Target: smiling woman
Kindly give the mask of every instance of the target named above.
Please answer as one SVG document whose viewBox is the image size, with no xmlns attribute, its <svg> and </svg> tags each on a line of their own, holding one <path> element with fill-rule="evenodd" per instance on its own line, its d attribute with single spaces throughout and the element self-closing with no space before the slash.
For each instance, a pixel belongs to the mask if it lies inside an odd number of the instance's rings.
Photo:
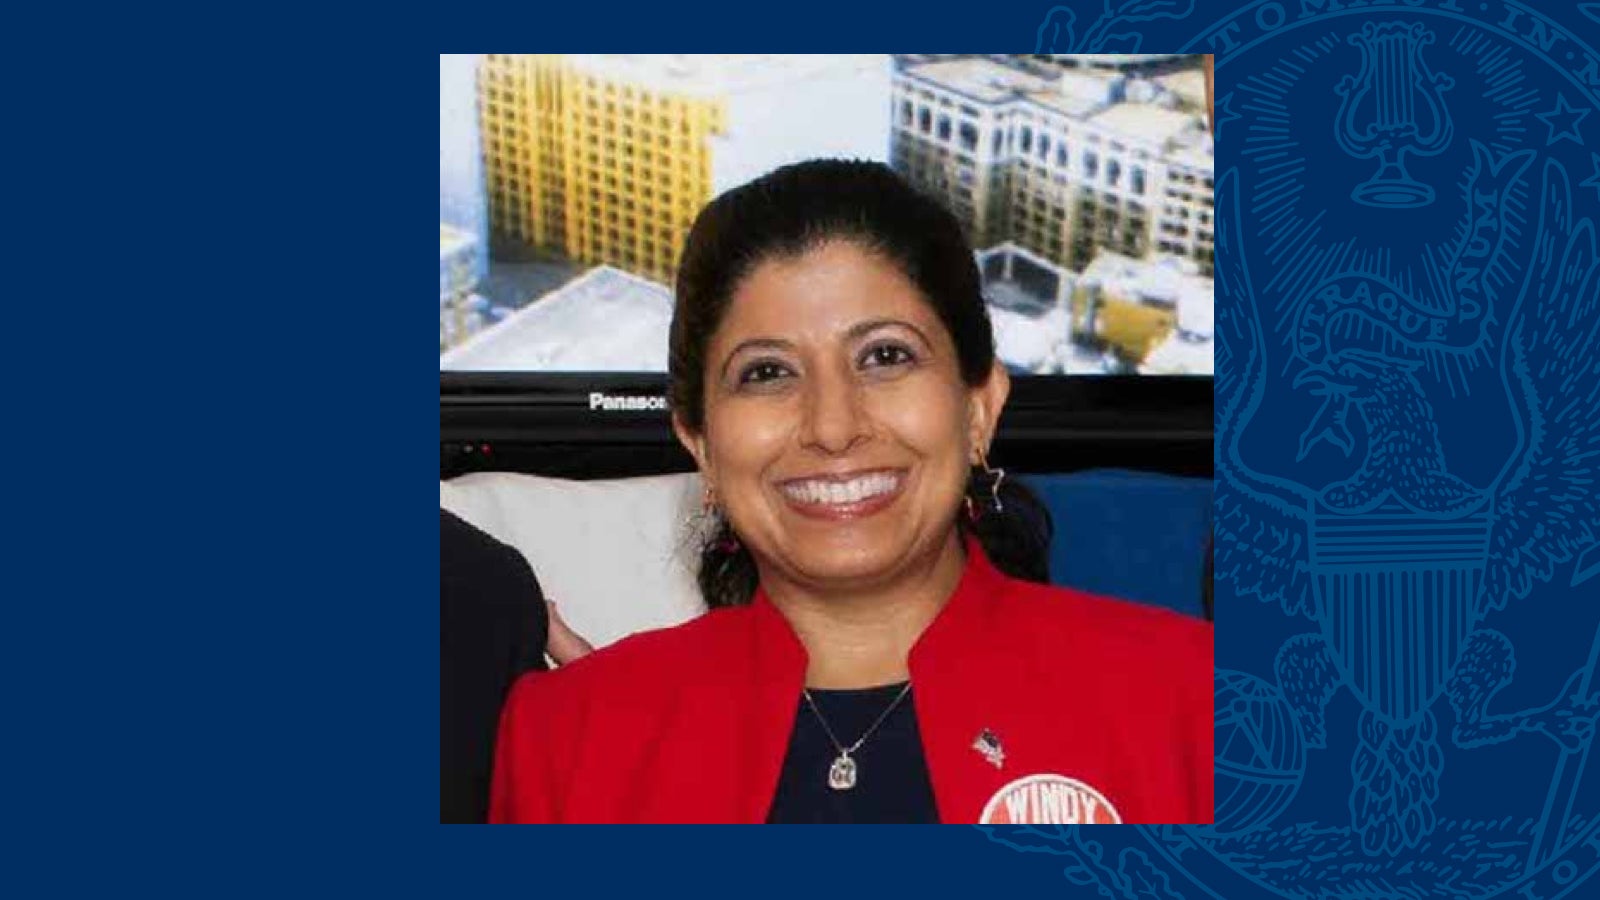
<svg viewBox="0 0 1600 900">
<path fill-rule="evenodd" d="M 512 693 L 501 729 L 491 815 L 495 821 L 971 822 L 1205 822 L 1211 820 L 1211 630 L 1203 621 L 1044 585 L 1050 525 L 1041 505 L 986 459 L 1010 383 L 997 358 L 974 257 L 954 217 L 879 164 L 820 160 L 786 167 L 719 197 L 696 219 L 680 266 L 669 356 L 674 430 L 702 471 L 706 525 L 699 580 L 711 612 L 685 625 L 624 640 L 556 671 L 522 679 Z"/>
<path fill-rule="evenodd" d="M 1010 514 L 959 518 L 994 493 L 983 458 L 1010 388 L 1006 370 L 998 364 L 977 270 L 958 223 L 938 202 L 913 190 L 882 165 L 819 161 L 782 170 L 715 200 L 695 223 L 681 266 L 669 357 L 675 430 L 722 501 L 721 535 L 706 544 L 700 586 L 713 608 L 749 602 L 764 559 L 763 583 L 813 584 L 820 579 L 896 578 L 911 570 L 944 576 L 928 586 L 936 596 L 948 594 L 960 569 L 959 527 L 977 526 L 1002 569 L 1020 577 L 1045 582 L 1049 526 L 1044 509 L 1016 482 L 1001 482 L 995 498 Z M 873 502 L 845 503 L 845 492 L 860 489 L 875 474 Z M 894 503 L 892 515 L 874 514 Z"/>
</svg>

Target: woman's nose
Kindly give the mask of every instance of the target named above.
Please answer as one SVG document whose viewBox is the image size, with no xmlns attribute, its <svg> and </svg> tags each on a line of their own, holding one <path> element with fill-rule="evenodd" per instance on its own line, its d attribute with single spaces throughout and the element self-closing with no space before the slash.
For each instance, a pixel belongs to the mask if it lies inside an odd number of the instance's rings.
<svg viewBox="0 0 1600 900">
<path fill-rule="evenodd" d="M 830 372 L 814 376 L 807 385 L 801 431 L 802 444 L 829 454 L 840 454 L 848 451 L 867 438 L 870 432 L 869 421 L 860 387 L 853 378 L 843 374 Z"/>
</svg>

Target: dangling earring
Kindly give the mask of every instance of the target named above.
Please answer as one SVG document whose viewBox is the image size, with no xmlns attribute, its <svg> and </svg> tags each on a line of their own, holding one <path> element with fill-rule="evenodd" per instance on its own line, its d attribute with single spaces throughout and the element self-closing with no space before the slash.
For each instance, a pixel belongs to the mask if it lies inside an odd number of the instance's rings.
<svg viewBox="0 0 1600 900">
<path fill-rule="evenodd" d="M 992 505 L 996 513 L 1003 513 L 1004 507 L 1000 497 L 1000 489 L 1006 474 L 1004 468 L 991 468 L 987 461 L 985 451 L 978 449 L 979 465 L 983 468 L 985 476 L 991 479 L 990 488 Z"/>
<path fill-rule="evenodd" d="M 703 488 L 702 501 L 698 509 L 691 512 L 684 517 L 683 528 L 692 535 L 702 536 L 711 530 L 715 511 L 713 492 L 708 485 Z"/>
<path fill-rule="evenodd" d="M 730 524 L 717 507 L 714 489 L 709 484 L 704 489 L 701 508 L 697 516 L 702 528 L 706 528 L 710 534 L 717 535 L 716 546 L 719 551 L 728 554 L 737 553 L 742 547 Z"/>
</svg>

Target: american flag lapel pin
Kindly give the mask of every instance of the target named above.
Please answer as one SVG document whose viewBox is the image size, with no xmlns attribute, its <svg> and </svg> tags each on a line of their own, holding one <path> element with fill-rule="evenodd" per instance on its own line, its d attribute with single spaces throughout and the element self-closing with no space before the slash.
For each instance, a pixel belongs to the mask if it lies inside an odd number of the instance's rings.
<svg viewBox="0 0 1600 900">
<path fill-rule="evenodd" d="M 990 728 L 984 728 L 979 734 L 973 743 L 972 747 L 983 755 L 986 760 L 998 769 L 1003 767 L 1005 756 L 1001 743 L 997 735 Z"/>
</svg>

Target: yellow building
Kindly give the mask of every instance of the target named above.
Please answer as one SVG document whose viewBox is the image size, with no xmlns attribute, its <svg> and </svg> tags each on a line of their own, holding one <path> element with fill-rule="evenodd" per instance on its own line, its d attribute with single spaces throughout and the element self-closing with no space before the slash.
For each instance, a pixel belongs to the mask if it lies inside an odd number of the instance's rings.
<svg viewBox="0 0 1600 900">
<path fill-rule="evenodd" d="M 508 241 L 594 265 L 609 265 L 669 283 L 684 238 L 695 213 L 712 197 L 708 137 L 722 128 L 723 104 L 718 100 L 670 94 L 586 72 L 556 56 L 488 54 L 478 84 L 491 233 L 499 243 Z"/>
<path fill-rule="evenodd" d="M 553 253 L 590 265 L 609 265 L 669 285 L 693 217 L 715 194 L 779 164 L 815 155 L 883 155 L 888 127 L 882 123 L 888 61 L 846 57 L 553 56 L 489 54 L 483 60 L 478 81 L 480 122 L 491 235 L 498 253 L 522 248 Z M 817 128 L 824 110 L 844 111 L 843 123 L 870 118 L 870 135 L 858 127 Z M 881 70 L 882 93 L 863 95 L 863 71 Z"/>
</svg>

